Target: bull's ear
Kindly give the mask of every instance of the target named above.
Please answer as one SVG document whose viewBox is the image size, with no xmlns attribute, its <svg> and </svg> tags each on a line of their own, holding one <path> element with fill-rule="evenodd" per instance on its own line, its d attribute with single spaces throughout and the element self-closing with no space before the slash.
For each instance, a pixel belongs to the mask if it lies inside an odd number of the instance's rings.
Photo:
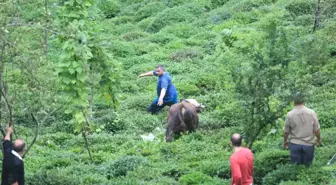
<svg viewBox="0 0 336 185">
<path fill-rule="evenodd" d="M 179 102 L 181 102 L 185 99 L 180 99 Z"/>
</svg>

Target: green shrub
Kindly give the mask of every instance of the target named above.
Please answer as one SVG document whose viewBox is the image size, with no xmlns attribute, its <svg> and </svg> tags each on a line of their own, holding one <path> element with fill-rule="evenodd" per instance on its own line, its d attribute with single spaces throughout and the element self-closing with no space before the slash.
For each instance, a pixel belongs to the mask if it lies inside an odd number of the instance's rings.
<svg viewBox="0 0 336 185">
<path fill-rule="evenodd" d="M 99 0 L 98 5 L 99 9 L 102 11 L 106 18 L 110 18 L 114 17 L 118 14 L 120 10 L 120 6 L 117 1 L 113 0 Z"/>
<path fill-rule="evenodd" d="M 307 168 L 302 169 L 299 174 L 298 177 L 299 180 L 302 181 L 306 182 L 306 184 L 315 185 L 329 184 L 329 183 L 332 179 L 332 173 L 320 167 L 314 166 L 313 167 Z"/>
<path fill-rule="evenodd" d="M 171 60 L 176 61 L 182 61 L 188 59 L 192 59 L 199 58 L 201 57 L 201 53 L 197 50 L 191 49 L 186 49 L 184 50 L 177 51 L 173 53 L 169 56 L 170 61 Z"/>
<path fill-rule="evenodd" d="M 157 32 L 163 28 L 172 24 L 182 22 L 191 22 L 197 18 L 198 16 L 202 14 L 202 8 L 198 6 L 188 5 L 189 4 L 185 5 L 168 9 L 166 9 L 158 14 L 157 14 L 156 18 L 148 28 L 149 33 L 150 32 Z"/>
<path fill-rule="evenodd" d="M 295 0 L 291 1 L 286 1 L 285 4 L 285 8 L 292 14 L 293 18 L 302 15 L 313 15 L 315 11 L 315 7 L 316 1 L 312 0 Z M 282 3 L 281 1 L 278 3 Z"/>
<path fill-rule="evenodd" d="M 96 112 L 95 111 L 94 119 L 92 120 L 96 125 L 96 132 L 100 132 L 104 131 L 113 133 L 124 129 L 125 125 L 123 124 L 125 123 L 120 120 L 121 119 L 119 114 L 112 110 L 110 110 L 106 109 L 108 110 L 103 110 Z"/>
<path fill-rule="evenodd" d="M 282 165 L 280 166 L 275 170 L 267 174 L 263 179 L 263 185 L 277 185 L 282 181 L 294 180 L 294 181 L 298 179 L 299 169 L 297 168 L 301 168 L 299 166 L 291 165 L 292 164 L 288 164 L 286 165 Z"/>
<path fill-rule="evenodd" d="M 148 162 L 146 158 L 137 156 L 123 156 L 118 159 L 111 162 L 107 164 L 104 164 L 100 169 L 101 172 L 106 175 L 106 178 L 109 179 L 116 177 L 122 176 L 126 176 L 129 171 L 132 171 L 139 167 L 143 165 L 148 165 Z"/>
<path fill-rule="evenodd" d="M 111 22 L 115 24 L 115 25 L 112 26 L 117 26 L 115 31 L 116 33 L 116 31 L 121 32 L 121 30 L 125 29 L 129 29 L 127 30 L 130 31 L 131 26 L 127 25 L 128 23 L 132 23 L 134 21 L 133 17 L 129 16 L 118 16 L 116 17 L 112 19 L 111 18 Z M 124 23 L 127 26 L 123 27 Z M 126 33 L 124 32 L 126 31 L 122 32 L 123 33 Z"/>
<path fill-rule="evenodd" d="M 182 98 L 182 96 L 187 97 L 194 96 L 198 94 L 199 90 L 195 85 L 187 83 L 178 83 L 175 85 L 178 91 L 181 95 Z"/>
<path fill-rule="evenodd" d="M 112 44 L 109 48 L 115 57 L 116 56 L 121 57 L 125 57 L 135 55 L 137 55 L 139 51 L 136 50 L 134 45 L 128 42 L 127 42 L 116 41 L 112 43 Z"/>
<path fill-rule="evenodd" d="M 136 21 L 140 21 L 149 17 L 154 16 L 158 13 L 164 10 L 164 9 L 168 7 L 162 2 L 151 2 L 140 8 L 135 14 L 135 19 Z"/>
<path fill-rule="evenodd" d="M 142 38 L 147 36 L 147 34 L 143 32 L 137 31 L 134 31 L 126 33 L 121 36 L 124 40 L 129 41 L 131 41 Z"/>
<path fill-rule="evenodd" d="M 225 3 L 229 1 L 230 0 L 211 0 L 211 6 L 214 8 L 220 7 L 224 5 Z"/>
<path fill-rule="evenodd" d="M 262 152 L 255 156 L 254 167 L 254 182 L 257 184 L 261 184 L 262 180 L 263 176 L 264 177 L 270 172 L 276 169 L 278 165 L 289 164 L 290 160 L 289 153 L 289 151 L 281 150 L 269 150 Z"/>
<path fill-rule="evenodd" d="M 230 179 L 231 177 L 231 173 L 229 160 L 225 161 L 226 160 L 217 161 L 219 160 L 209 160 L 205 161 L 201 161 L 200 165 L 199 166 L 201 172 L 212 177 L 218 177 L 222 179 Z"/>
<path fill-rule="evenodd" d="M 191 37 L 192 36 L 198 34 L 196 33 L 201 33 L 203 30 L 201 28 L 197 29 L 195 29 L 193 25 L 190 24 L 178 23 L 170 26 L 168 26 L 160 30 L 161 33 L 166 34 L 171 34 L 179 38 L 181 38 L 186 39 Z"/>
<path fill-rule="evenodd" d="M 307 185 L 307 182 L 301 181 L 283 181 L 278 185 Z"/>
<path fill-rule="evenodd" d="M 180 177 L 179 182 L 182 184 L 190 185 L 195 184 L 203 184 L 207 182 L 211 181 L 211 177 L 200 172 L 192 172 L 194 173 L 189 173 Z"/>
<path fill-rule="evenodd" d="M 164 176 L 166 176 L 174 179 L 177 180 L 182 176 L 188 173 L 189 171 L 189 169 L 185 167 L 178 167 L 174 165 L 175 166 L 167 166 L 168 169 L 165 169 L 163 173 L 161 174 Z"/>
<path fill-rule="evenodd" d="M 179 182 L 183 185 L 194 185 L 198 184 L 209 185 L 216 185 L 223 184 L 223 181 L 218 179 L 214 179 L 209 176 L 204 174 L 200 172 L 194 172 L 187 174 L 180 177 Z"/>
<path fill-rule="evenodd" d="M 126 3 L 130 5 L 124 6 L 122 7 L 120 11 L 119 16 L 130 16 L 134 17 L 137 11 L 145 5 L 143 0 L 130 0 L 130 3 Z M 123 4 L 126 5 L 125 0 L 123 0 Z"/>
<path fill-rule="evenodd" d="M 47 171 L 43 170 L 44 171 L 39 171 L 33 175 L 31 176 L 27 176 L 26 179 L 26 183 L 29 185 L 61 185 L 59 184 L 65 185 L 69 185 L 80 184 L 78 178 L 74 177 L 71 177 L 69 174 L 61 173 L 56 170 L 51 171 Z"/>
</svg>

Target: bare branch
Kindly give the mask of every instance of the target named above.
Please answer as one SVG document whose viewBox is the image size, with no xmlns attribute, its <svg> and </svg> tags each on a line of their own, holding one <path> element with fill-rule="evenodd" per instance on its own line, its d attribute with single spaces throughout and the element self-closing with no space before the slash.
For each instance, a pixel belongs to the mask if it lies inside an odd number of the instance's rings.
<svg viewBox="0 0 336 185">
<path fill-rule="evenodd" d="M 28 147 L 24 154 L 23 155 L 23 159 L 29 151 L 36 141 L 38 135 L 39 129 L 39 125 L 34 115 L 32 113 L 31 115 L 36 125 L 35 130 L 35 135 L 31 143 Z"/>
<path fill-rule="evenodd" d="M 92 158 L 88 142 L 85 134 L 85 130 L 82 129 L 82 134 L 84 138 L 86 147 L 90 157 L 91 162 L 93 162 L 93 158 Z M 88 126 L 89 126 L 89 122 L 83 110 L 82 113 L 86 121 L 87 125 Z"/>
<path fill-rule="evenodd" d="M 9 113 L 9 126 L 12 126 L 13 122 L 12 113 L 12 108 L 11 104 L 10 104 L 8 99 L 5 93 L 4 92 L 2 86 L 3 88 L 3 83 L 1 80 L 0 85 L 0 92 L 2 96 L 3 97 L 4 97 Z"/>
<path fill-rule="evenodd" d="M 31 114 L 32 117 L 34 122 L 36 123 L 36 127 L 35 134 L 34 138 L 32 142 L 28 147 L 23 156 L 24 159 L 25 156 L 29 151 L 36 141 L 38 135 L 39 129 L 40 126 L 43 125 L 43 124 L 47 118 L 53 114 L 61 108 L 63 106 L 61 106 L 57 108 L 45 116 L 41 122 L 40 121 L 40 125 L 37 120 L 33 114 Z"/>
<path fill-rule="evenodd" d="M 320 18 L 321 8 L 321 0 L 317 0 L 316 6 L 315 17 L 313 31 L 315 32 L 319 27 Z"/>
</svg>

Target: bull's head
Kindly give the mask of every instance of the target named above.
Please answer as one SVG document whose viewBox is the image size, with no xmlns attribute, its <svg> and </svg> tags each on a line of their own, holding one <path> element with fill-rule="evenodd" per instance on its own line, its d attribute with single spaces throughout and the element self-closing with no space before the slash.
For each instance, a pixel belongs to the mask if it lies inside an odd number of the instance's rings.
<svg viewBox="0 0 336 185">
<path fill-rule="evenodd" d="M 165 138 L 166 142 L 171 142 L 172 140 L 173 135 L 173 131 L 171 127 L 170 129 L 169 126 L 167 129 Z"/>
<path fill-rule="evenodd" d="M 194 99 L 181 99 L 180 102 L 181 102 L 185 101 L 190 103 L 196 107 L 196 111 L 199 113 L 203 111 L 205 107 L 204 105 L 199 103 Z"/>
</svg>

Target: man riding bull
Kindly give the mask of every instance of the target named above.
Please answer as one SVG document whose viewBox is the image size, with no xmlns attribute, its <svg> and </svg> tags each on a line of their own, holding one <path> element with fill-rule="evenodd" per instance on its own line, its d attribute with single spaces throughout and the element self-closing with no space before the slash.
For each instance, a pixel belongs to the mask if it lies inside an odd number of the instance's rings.
<svg viewBox="0 0 336 185">
<path fill-rule="evenodd" d="M 151 104 L 147 109 L 147 111 L 153 113 L 151 114 L 155 114 L 157 113 L 163 108 L 167 105 L 170 106 L 178 102 L 178 94 L 176 89 L 172 82 L 171 78 L 168 72 L 166 72 L 164 67 L 162 65 L 158 65 L 157 67 L 156 65 L 156 70 L 144 73 L 139 75 L 138 77 L 153 76 L 158 76 L 157 89 L 157 98 L 155 98 Z"/>
</svg>

